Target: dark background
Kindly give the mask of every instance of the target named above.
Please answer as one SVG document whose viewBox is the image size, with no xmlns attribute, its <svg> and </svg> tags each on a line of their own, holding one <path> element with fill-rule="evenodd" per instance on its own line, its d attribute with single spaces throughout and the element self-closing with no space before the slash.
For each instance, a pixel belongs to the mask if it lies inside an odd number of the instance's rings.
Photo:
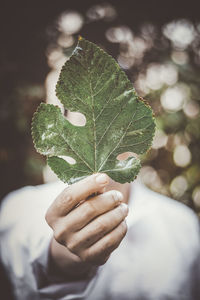
<svg viewBox="0 0 200 300">
<path fill-rule="evenodd" d="M 48 31 L 60 13 L 65 10 L 74 9 L 83 14 L 84 14 L 90 6 L 105 1 L 62 1 L 44 1 L 1 1 L 0 18 L 1 41 L 0 52 L 0 121 L 0 168 L 1 188 L 0 197 L 4 196 L 6 193 L 23 185 L 40 183 L 42 179 L 40 176 L 35 177 L 23 171 L 29 166 L 24 166 L 27 155 L 27 150 L 31 143 L 30 136 L 30 126 L 31 114 L 38 105 L 39 101 L 44 100 L 45 96 L 39 96 L 40 99 L 36 98 L 34 102 L 26 100 L 26 104 L 20 107 L 20 103 L 21 99 L 17 100 L 20 95 L 16 91 L 19 86 L 32 85 L 42 85 L 49 69 L 46 60 L 45 51 L 50 38 Z M 113 25 L 120 24 L 124 24 L 136 29 L 144 22 L 150 21 L 160 26 L 165 23 L 171 20 L 181 18 L 186 18 L 195 22 L 200 19 L 199 14 L 199 1 L 169 1 L 155 0 L 145 1 L 116 0 L 107 2 L 112 3 L 118 12 L 118 16 Z M 107 24 L 100 21 L 83 27 L 81 34 L 92 41 L 97 41 L 106 44 L 104 33 Z M 23 131 L 16 128 L 16 120 L 22 112 L 25 105 L 26 127 Z M 114 55 L 115 53 L 116 44 L 107 46 Z"/>
<path fill-rule="evenodd" d="M 90 6 L 105 1 L 65 1 L 61 0 L 57 1 L 44 1 L 1 1 L 0 8 L 0 111 L 0 184 L 1 188 L 0 195 L 1 198 L 12 190 L 28 184 L 37 184 L 42 182 L 42 177 L 39 172 L 42 166 L 41 159 L 34 151 L 30 134 L 30 127 L 32 114 L 39 102 L 45 99 L 45 92 L 43 86 L 44 81 L 49 69 L 46 59 L 46 49 L 50 39 L 54 37 L 51 28 L 59 14 L 63 11 L 72 9 L 84 14 Z M 144 22 L 152 22 L 160 26 L 174 19 L 185 18 L 195 22 L 200 20 L 200 14 L 199 1 L 172 1 L 152 0 L 146 1 L 142 0 L 136 1 L 122 0 L 106 1 L 113 4 L 118 13 L 118 17 L 113 21 L 112 25 L 127 25 L 136 30 Z M 117 50 L 117 46 L 106 41 L 104 34 L 105 30 L 108 26 L 107 23 L 99 21 L 84 26 L 81 33 L 84 37 L 96 42 L 98 41 L 107 46 L 107 49 L 114 55 Z M 1 287 L 1 293 L 2 299 L 11 299 L 11 290 L 2 272 L 0 279 Z M 34 95 L 30 96 L 28 90 L 29 86 L 39 87 L 39 92 L 36 91 Z"/>
</svg>

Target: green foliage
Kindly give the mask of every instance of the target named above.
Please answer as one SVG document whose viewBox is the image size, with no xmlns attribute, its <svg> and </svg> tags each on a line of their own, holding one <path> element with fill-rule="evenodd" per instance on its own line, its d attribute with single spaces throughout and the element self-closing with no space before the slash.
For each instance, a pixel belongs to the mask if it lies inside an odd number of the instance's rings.
<svg viewBox="0 0 200 300">
<path fill-rule="evenodd" d="M 57 95 L 59 99 L 67 110 L 83 113 L 86 118 L 86 126 L 74 126 L 64 117 L 59 108 L 53 105 L 42 103 L 34 115 L 32 125 L 32 135 L 36 149 L 40 153 L 48 157 L 48 163 L 52 169 L 63 182 L 73 183 L 95 172 L 106 172 L 113 180 L 123 183 L 132 181 L 138 173 L 140 168 L 140 163 L 139 159 L 132 156 L 122 162 L 117 159 L 118 155 L 125 152 L 133 152 L 138 154 L 142 154 L 150 147 L 154 133 L 155 125 L 151 108 L 138 97 L 131 83 L 114 59 L 94 44 L 86 40 L 81 38 L 78 43 L 71 57 L 65 64 L 62 69 L 56 89 Z M 70 164 L 61 156 L 70 156 L 77 162 L 74 164 Z"/>
</svg>

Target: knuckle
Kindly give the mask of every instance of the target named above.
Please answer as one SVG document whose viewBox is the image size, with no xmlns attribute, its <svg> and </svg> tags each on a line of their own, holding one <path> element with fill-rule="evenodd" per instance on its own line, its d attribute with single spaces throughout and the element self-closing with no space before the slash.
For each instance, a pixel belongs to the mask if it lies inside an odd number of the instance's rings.
<svg viewBox="0 0 200 300">
<path fill-rule="evenodd" d="M 50 226 L 52 217 L 51 210 L 49 207 L 45 215 L 45 219 L 48 225 L 49 224 Z"/>
<path fill-rule="evenodd" d="M 108 236 L 105 238 L 104 247 L 106 249 L 110 249 L 112 246 L 113 242 L 112 237 Z"/>
<path fill-rule="evenodd" d="M 120 207 L 118 207 L 114 209 L 112 213 L 112 218 L 114 223 L 117 225 L 123 220 L 124 220 L 124 215 Z"/>
<path fill-rule="evenodd" d="M 95 208 L 91 202 L 92 201 L 87 200 L 89 201 L 85 201 L 83 205 L 83 215 L 85 218 L 89 218 L 93 216 L 94 215 L 96 210 L 95 209 Z"/>
<path fill-rule="evenodd" d="M 104 234 L 102 233 L 106 232 L 107 226 L 106 227 L 106 222 L 104 221 L 103 223 L 103 220 L 99 219 L 97 219 L 96 222 L 95 227 L 95 231 L 99 233 L 100 234 Z"/>
<path fill-rule="evenodd" d="M 112 192 L 111 190 L 111 197 L 113 206 L 117 206 L 115 205 L 119 204 L 119 201 L 117 193 L 114 189 Z"/>
<path fill-rule="evenodd" d="M 118 205 L 122 202 L 123 198 L 123 194 L 117 190 L 112 190 L 111 193 L 112 198 L 115 205 Z"/>
<path fill-rule="evenodd" d="M 123 237 L 126 235 L 128 229 L 127 225 L 125 221 L 124 220 L 121 224 L 121 233 Z"/>
<path fill-rule="evenodd" d="M 57 199 L 57 205 L 62 209 L 63 207 L 63 210 L 66 206 L 66 202 L 67 202 L 69 206 L 73 200 L 73 195 L 70 187 L 67 188 L 65 188 L 62 194 L 59 195 Z"/>
<path fill-rule="evenodd" d="M 82 251 L 79 255 L 80 258 L 82 262 L 86 262 L 90 261 L 90 256 L 87 251 Z"/>
<path fill-rule="evenodd" d="M 66 232 L 65 228 L 59 226 L 56 226 L 55 230 L 54 228 L 54 236 L 55 240 L 61 244 L 62 244 L 66 243 L 64 242 L 65 240 Z"/>
<path fill-rule="evenodd" d="M 54 207 L 53 203 L 47 210 L 45 214 L 45 219 L 48 225 L 52 228 L 53 228 L 55 223 L 56 223 L 58 218 L 56 214 L 55 215 Z"/>
<path fill-rule="evenodd" d="M 124 204 L 122 204 L 118 207 L 119 209 L 120 215 L 123 220 L 127 215 L 128 213 L 128 206 Z"/>
<path fill-rule="evenodd" d="M 76 240 L 72 239 L 70 239 L 67 244 L 67 248 L 72 252 L 75 252 L 77 248 L 77 244 Z"/>
</svg>

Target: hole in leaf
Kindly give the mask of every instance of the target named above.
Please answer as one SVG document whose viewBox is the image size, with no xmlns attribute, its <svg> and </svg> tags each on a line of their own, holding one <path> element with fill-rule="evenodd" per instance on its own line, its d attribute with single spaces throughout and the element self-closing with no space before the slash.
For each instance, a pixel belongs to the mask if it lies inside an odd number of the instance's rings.
<svg viewBox="0 0 200 300">
<path fill-rule="evenodd" d="M 78 112 L 72 112 L 68 110 L 66 115 L 66 119 L 72 124 L 76 126 L 85 126 L 86 122 L 86 118 L 85 117 L 82 113 Z"/>
<path fill-rule="evenodd" d="M 117 158 L 119 161 L 124 160 L 125 160 L 129 157 L 133 157 L 137 158 L 139 156 L 135 153 L 131 152 L 126 152 L 119 154 L 117 157 Z"/>
<path fill-rule="evenodd" d="M 61 158 L 70 164 L 72 164 L 72 165 L 76 163 L 76 160 L 69 156 L 59 156 L 57 157 Z"/>
</svg>

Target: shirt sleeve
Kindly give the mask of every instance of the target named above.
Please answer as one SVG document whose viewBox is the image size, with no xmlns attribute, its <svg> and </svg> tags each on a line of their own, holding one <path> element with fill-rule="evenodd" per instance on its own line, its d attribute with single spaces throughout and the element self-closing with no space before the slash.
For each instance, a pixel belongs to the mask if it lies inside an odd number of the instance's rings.
<svg viewBox="0 0 200 300">
<path fill-rule="evenodd" d="M 45 221 L 45 213 L 51 203 L 62 190 L 64 188 L 63 184 L 48 184 L 36 187 L 26 187 L 11 193 L 3 200 L 1 208 L 0 219 L 0 233 L 1 237 L 0 250 L 0 256 L 3 263 L 14 288 L 14 292 L 16 299 L 52 299 L 56 298 L 63 299 L 84 299 L 90 291 L 97 277 L 96 269 L 85 280 L 73 281 L 62 277 L 57 280 L 48 273 L 49 255 L 49 248 L 53 233 L 51 229 Z"/>
</svg>

